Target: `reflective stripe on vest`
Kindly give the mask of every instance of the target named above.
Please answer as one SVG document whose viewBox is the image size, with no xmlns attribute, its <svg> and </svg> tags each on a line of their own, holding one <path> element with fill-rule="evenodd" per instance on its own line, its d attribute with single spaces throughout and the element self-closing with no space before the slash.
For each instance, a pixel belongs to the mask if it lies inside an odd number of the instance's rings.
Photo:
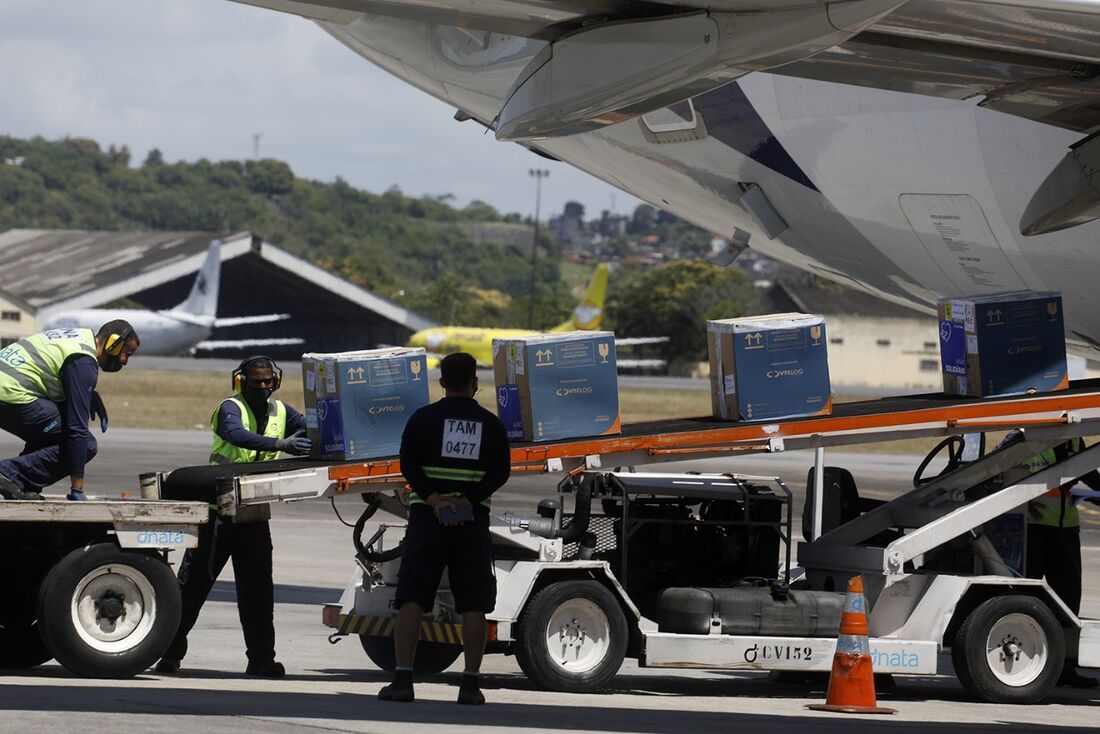
<svg viewBox="0 0 1100 734">
<path fill-rule="evenodd" d="M 1079 513 L 1069 493 L 1072 483 L 1051 489 L 1028 503 L 1028 522 L 1032 524 L 1053 527 L 1080 527 Z M 1053 449 L 1048 449 L 1022 462 L 1031 475 L 1032 474 L 1057 464 L 1057 455 Z M 1074 438 L 1069 444 L 1068 456 L 1081 452 L 1083 444 L 1080 438 Z"/>
<path fill-rule="evenodd" d="M 96 347 L 94 333 L 89 329 L 55 329 L 28 336 L 0 350 L 0 402 L 15 404 L 26 404 L 42 398 L 60 402 L 65 397 L 60 378 L 60 371 L 67 360 L 76 355 L 86 355 L 96 358 Z"/>
<path fill-rule="evenodd" d="M 279 451 L 260 451 L 238 447 L 223 439 L 217 432 L 217 421 L 221 404 L 211 417 L 211 427 L 214 432 L 213 445 L 209 459 L 210 465 L 220 465 L 274 460 L 278 457 Z M 284 437 L 286 426 L 286 411 L 282 401 L 271 399 L 268 403 L 268 420 L 263 435 L 271 438 L 280 439 Z M 238 394 L 225 399 L 237 405 L 240 411 L 242 423 L 245 430 L 255 434 L 258 421 L 242 396 Z"/>
<path fill-rule="evenodd" d="M 423 470 L 427 478 L 452 481 L 476 483 L 481 481 L 487 473 L 483 470 L 430 466 L 423 466 Z M 428 504 L 415 492 L 410 492 L 410 504 Z M 451 492 L 439 494 L 443 497 L 460 497 L 465 495 L 461 492 Z M 491 498 L 486 498 L 479 503 L 487 508 L 491 508 Z"/>
</svg>

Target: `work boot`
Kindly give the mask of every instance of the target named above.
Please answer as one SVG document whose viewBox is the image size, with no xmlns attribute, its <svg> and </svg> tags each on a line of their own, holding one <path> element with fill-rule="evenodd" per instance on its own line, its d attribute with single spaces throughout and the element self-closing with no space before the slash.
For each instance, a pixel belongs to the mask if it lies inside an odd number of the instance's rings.
<svg viewBox="0 0 1100 734">
<path fill-rule="evenodd" d="M 5 476 L 0 473 L 0 494 L 4 499 L 13 500 L 42 500 L 42 496 L 39 492 L 25 491 Z"/>
<path fill-rule="evenodd" d="M 1063 670 L 1057 683 L 1058 686 L 1085 689 L 1095 688 L 1100 685 L 1100 680 L 1082 675 L 1076 670 L 1074 666 L 1067 666 Z"/>
<path fill-rule="evenodd" d="M 181 661 L 165 657 L 158 662 L 155 667 L 156 672 L 164 674 L 173 674 L 178 673 L 181 667 Z"/>
<path fill-rule="evenodd" d="M 74 488 L 66 495 L 66 499 L 70 501 L 85 501 L 87 498 L 83 491 Z"/>
<path fill-rule="evenodd" d="M 245 673 L 246 675 L 273 679 L 285 677 L 285 668 L 282 663 L 272 661 L 267 663 L 260 663 L 248 662 Z"/>
<path fill-rule="evenodd" d="M 380 689 L 378 696 L 379 700 L 403 702 L 413 702 L 415 697 L 414 694 L 412 674 L 412 670 L 397 670 L 394 675 L 394 679 L 392 683 Z"/>
<path fill-rule="evenodd" d="M 458 704 L 471 705 L 485 705 L 485 698 L 480 689 L 479 675 L 464 673 L 462 679 L 457 699 Z"/>
</svg>

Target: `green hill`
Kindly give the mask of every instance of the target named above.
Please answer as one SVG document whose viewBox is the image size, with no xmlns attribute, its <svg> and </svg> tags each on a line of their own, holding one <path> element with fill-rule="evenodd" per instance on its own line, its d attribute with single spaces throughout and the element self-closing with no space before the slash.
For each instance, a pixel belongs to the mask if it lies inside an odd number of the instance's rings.
<svg viewBox="0 0 1100 734">
<path fill-rule="evenodd" d="M 339 178 L 330 183 L 297 178 L 287 164 L 279 160 L 165 162 L 159 150 L 153 149 L 138 167 L 126 146 L 103 149 L 93 140 L 72 138 L 54 141 L 0 137 L 0 230 L 17 228 L 113 230 L 205 230 L 215 234 L 248 229 L 363 286 L 439 320 L 501 326 L 524 326 L 530 275 L 530 250 L 514 230 L 522 225 L 517 214 L 505 216 L 480 201 L 459 209 L 448 204 L 449 196 L 413 198 L 394 187 L 380 195 L 358 190 Z M 556 324 L 570 308 L 571 297 L 561 278 L 556 247 L 549 239 L 542 239 L 539 272 L 538 326 Z M 509 308 L 483 304 L 474 290 L 499 291 L 512 297 Z M 510 234 L 497 240 L 484 234 L 494 231 Z"/>
</svg>

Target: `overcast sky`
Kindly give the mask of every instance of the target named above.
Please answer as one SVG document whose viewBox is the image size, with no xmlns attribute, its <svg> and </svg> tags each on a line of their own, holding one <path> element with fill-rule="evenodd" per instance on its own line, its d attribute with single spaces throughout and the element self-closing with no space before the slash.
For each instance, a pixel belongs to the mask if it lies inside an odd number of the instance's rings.
<svg viewBox="0 0 1100 734">
<path fill-rule="evenodd" d="M 104 148 L 111 144 L 129 146 L 138 165 L 151 147 L 159 148 L 167 160 L 244 159 L 253 156 L 253 133 L 260 133 L 259 156 L 287 160 L 297 175 L 330 182 L 339 176 L 358 187 L 378 194 L 396 183 L 408 195 L 454 193 L 460 206 L 480 198 L 504 212 L 534 213 L 535 185 L 528 172 L 534 166 L 552 171 L 543 184 L 542 217 L 560 211 L 567 199 L 582 201 L 590 217 L 612 207 L 623 214 L 632 211 L 638 200 L 568 166 L 543 159 L 515 145 L 497 142 L 474 122 L 455 123 L 452 109 L 373 66 L 302 18 L 217 0 L 0 0 L 0 134 L 55 139 L 66 136 L 95 138 Z"/>
</svg>

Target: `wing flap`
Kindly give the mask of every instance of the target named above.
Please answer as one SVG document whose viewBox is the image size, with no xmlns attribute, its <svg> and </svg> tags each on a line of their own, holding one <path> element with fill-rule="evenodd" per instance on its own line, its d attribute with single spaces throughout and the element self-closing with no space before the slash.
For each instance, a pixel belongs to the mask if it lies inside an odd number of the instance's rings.
<svg viewBox="0 0 1100 734">
<path fill-rule="evenodd" d="M 193 348 L 199 350 L 236 349 L 250 347 L 275 346 L 289 346 L 303 344 L 304 340 L 300 338 L 272 338 L 268 339 L 215 340 L 202 341 Z"/>
</svg>

